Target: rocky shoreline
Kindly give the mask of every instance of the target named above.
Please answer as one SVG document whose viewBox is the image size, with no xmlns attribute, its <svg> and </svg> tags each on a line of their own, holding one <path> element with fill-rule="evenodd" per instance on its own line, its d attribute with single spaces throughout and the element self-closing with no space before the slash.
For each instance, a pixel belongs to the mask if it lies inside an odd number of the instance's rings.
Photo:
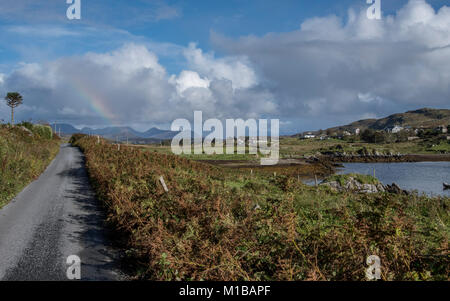
<svg viewBox="0 0 450 301">
<path fill-rule="evenodd" d="M 335 180 L 327 180 L 323 181 L 320 185 L 322 186 L 326 186 L 330 187 L 333 191 L 343 192 L 366 193 L 374 193 L 387 192 L 397 194 L 404 194 L 408 196 L 409 192 L 400 188 L 396 183 L 392 183 L 392 185 L 384 185 L 380 182 L 374 183 L 363 183 L 354 177 L 351 176 L 343 182 Z"/>
</svg>

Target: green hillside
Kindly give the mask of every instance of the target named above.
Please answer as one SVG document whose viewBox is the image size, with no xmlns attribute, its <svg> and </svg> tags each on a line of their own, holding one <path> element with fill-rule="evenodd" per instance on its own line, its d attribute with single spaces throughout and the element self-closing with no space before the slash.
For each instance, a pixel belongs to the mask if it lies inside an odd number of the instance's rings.
<svg viewBox="0 0 450 301">
<path fill-rule="evenodd" d="M 424 108 L 418 110 L 395 114 L 379 119 L 369 119 L 357 121 L 345 126 L 341 126 L 329 129 L 332 130 L 349 130 L 359 128 L 363 130 L 368 128 L 376 130 L 382 130 L 386 128 L 394 127 L 396 124 L 403 127 L 422 128 L 434 128 L 443 125 L 447 126 L 450 125 L 450 109 L 438 109 Z"/>
</svg>

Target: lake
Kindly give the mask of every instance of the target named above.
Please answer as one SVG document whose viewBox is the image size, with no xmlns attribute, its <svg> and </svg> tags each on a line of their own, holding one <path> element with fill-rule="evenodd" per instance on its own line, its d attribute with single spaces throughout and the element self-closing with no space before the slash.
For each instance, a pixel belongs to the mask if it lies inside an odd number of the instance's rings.
<svg viewBox="0 0 450 301">
<path fill-rule="evenodd" d="M 394 182 L 399 185 L 402 189 L 409 190 L 417 190 L 421 193 L 425 193 L 430 196 L 443 195 L 450 196 L 450 190 L 443 190 L 442 182 L 450 183 L 450 162 L 415 162 L 413 163 L 344 163 L 344 168 L 338 170 L 338 174 L 342 174 L 355 173 L 373 175 L 374 168 L 376 177 L 384 184 L 391 184 Z"/>
</svg>

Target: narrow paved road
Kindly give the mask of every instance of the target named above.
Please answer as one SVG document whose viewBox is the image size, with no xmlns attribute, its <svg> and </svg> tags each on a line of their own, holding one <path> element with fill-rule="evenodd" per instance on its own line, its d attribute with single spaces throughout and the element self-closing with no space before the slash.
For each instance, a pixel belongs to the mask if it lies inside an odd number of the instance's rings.
<svg viewBox="0 0 450 301">
<path fill-rule="evenodd" d="M 67 145 L 62 145 L 59 153 L 55 159 L 41 176 L 27 187 L 10 203 L 0 210 L 0 280 L 67 280 L 66 272 L 68 267 L 66 260 L 69 255 L 78 255 L 81 260 L 81 280 L 120 280 L 125 279 L 117 268 L 118 253 L 108 241 L 106 231 L 104 227 L 104 216 L 89 184 L 84 164 L 84 156 L 78 149 Z"/>
</svg>

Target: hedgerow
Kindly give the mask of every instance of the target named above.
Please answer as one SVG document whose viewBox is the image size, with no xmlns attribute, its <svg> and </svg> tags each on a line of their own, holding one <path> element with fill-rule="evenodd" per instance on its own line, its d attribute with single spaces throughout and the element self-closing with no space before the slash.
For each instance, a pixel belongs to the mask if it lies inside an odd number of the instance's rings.
<svg viewBox="0 0 450 301">
<path fill-rule="evenodd" d="M 59 148 L 59 137 L 48 138 L 48 133 L 44 130 L 42 136 L 29 131 L 24 130 L 21 126 L 10 127 L 6 125 L 0 125 L 0 208 L 9 201 L 29 183 L 40 175 L 58 152 Z"/>
</svg>

